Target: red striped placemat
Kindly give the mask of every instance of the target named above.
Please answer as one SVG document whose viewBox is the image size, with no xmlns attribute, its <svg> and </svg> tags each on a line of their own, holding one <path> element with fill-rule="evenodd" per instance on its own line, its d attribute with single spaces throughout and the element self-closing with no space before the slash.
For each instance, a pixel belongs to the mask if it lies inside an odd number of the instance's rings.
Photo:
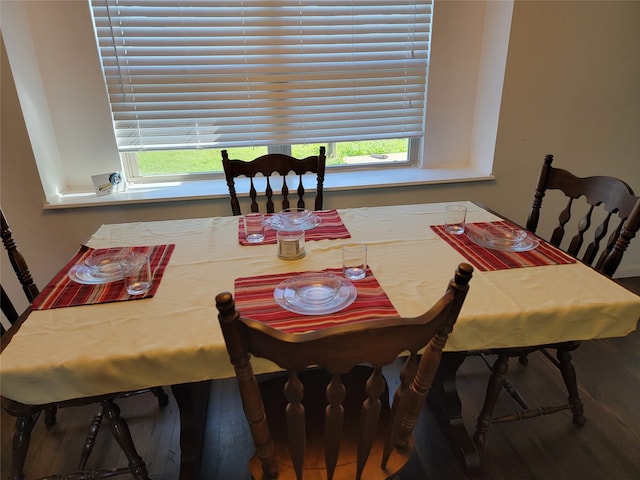
<svg viewBox="0 0 640 480">
<path fill-rule="evenodd" d="M 157 291 L 164 272 L 175 247 L 175 244 L 163 244 L 165 245 L 125 247 L 129 251 L 144 253 L 149 256 L 153 280 L 152 288 L 145 295 L 130 296 L 125 289 L 123 280 L 102 284 L 81 284 L 71 280 L 68 274 L 70 269 L 77 264 L 81 264 L 95 251 L 102 253 L 114 252 L 123 248 L 116 248 L 94 249 L 83 245 L 70 261 L 59 271 L 33 302 L 33 309 L 39 310 L 131 300 L 153 297 Z"/>
<path fill-rule="evenodd" d="M 265 323 L 284 332 L 293 333 L 320 329 L 373 318 L 392 317 L 399 315 L 377 280 L 368 268 L 367 275 L 364 279 L 353 282 L 357 290 L 357 296 L 354 302 L 343 310 L 331 314 L 321 315 L 302 315 L 288 311 L 276 303 L 273 294 L 276 287 L 282 282 L 302 272 L 238 278 L 235 281 L 235 291 L 234 296 L 237 309 L 242 316 Z M 341 269 L 327 269 L 323 271 L 341 274 Z"/>
<path fill-rule="evenodd" d="M 315 240 L 351 238 L 351 235 L 342 221 L 338 212 L 335 210 L 317 211 L 313 212 L 321 219 L 321 223 L 317 226 L 309 230 L 305 231 L 305 241 Z M 265 238 L 263 242 L 257 243 L 250 243 L 245 240 L 244 225 L 241 217 L 239 217 L 238 239 L 240 244 L 245 245 L 255 245 L 274 244 L 277 242 L 276 235 L 276 231 L 269 227 L 265 228 Z M 272 213 L 264 216 L 266 217 L 272 215 Z"/>
<path fill-rule="evenodd" d="M 538 248 L 524 252 L 511 252 L 491 249 L 480 246 L 468 238 L 467 234 L 455 235 L 447 233 L 444 229 L 444 225 L 433 225 L 432 229 L 451 246 L 468 260 L 472 265 L 481 271 L 492 271 L 506 269 L 537 266 L 567 264 L 575 263 L 576 259 L 545 241 L 541 239 Z M 508 221 L 499 221 L 497 222 L 484 222 L 472 223 L 476 229 L 482 229 L 491 224 L 516 226 Z"/>
</svg>

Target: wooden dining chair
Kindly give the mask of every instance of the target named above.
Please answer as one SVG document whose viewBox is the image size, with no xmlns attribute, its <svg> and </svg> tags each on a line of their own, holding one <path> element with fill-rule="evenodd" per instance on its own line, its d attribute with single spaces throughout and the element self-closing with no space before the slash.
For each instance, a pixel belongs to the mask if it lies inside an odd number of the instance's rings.
<svg viewBox="0 0 640 480">
<path fill-rule="evenodd" d="M 234 366 L 245 413 L 257 452 L 250 462 L 253 478 L 286 479 L 317 478 L 340 479 L 351 478 L 372 480 L 391 477 L 407 463 L 413 448 L 412 432 L 440 362 L 442 350 L 455 323 L 466 296 L 473 268 L 465 263 L 459 265 L 444 295 L 425 313 L 415 318 L 376 318 L 309 332 L 292 334 L 273 329 L 265 324 L 242 316 L 237 310 L 231 293 L 221 293 L 216 297 L 219 319 L 231 362 Z M 252 369 L 251 356 L 269 359 L 288 372 L 284 388 L 275 388 L 281 377 L 258 383 Z M 389 407 L 382 368 L 404 353 L 409 354 L 400 375 L 400 384 Z M 363 364 L 370 365 L 371 375 L 359 382 L 342 382 Z M 317 402 L 317 384 L 307 385 L 308 378 L 322 378 L 325 373 L 328 383 L 321 386 L 323 402 Z M 352 393 L 351 385 L 359 385 L 363 391 Z M 422 357 L 417 353 L 426 346 Z M 359 407 L 352 411 L 353 402 Z M 283 408 L 273 410 L 279 403 Z"/>
<path fill-rule="evenodd" d="M 249 192 L 251 212 L 260 212 L 258 194 L 254 180 L 259 174 L 265 178 L 266 184 L 264 193 L 266 213 L 275 213 L 273 182 L 273 174 L 278 174 L 281 178 L 282 185 L 280 189 L 280 203 L 281 209 L 294 208 L 305 208 L 304 196 L 306 192 L 303 182 L 303 174 L 312 173 L 316 175 L 314 210 L 322 210 L 323 202 L 323 193 L 326 161 L 325 146 L 320 146 L 319 155 L 299 159 L 288 155 L 276 153 L 263 155 L 250 161 L 229 158 L 226 150 L 222 150 L 222 162 L 229 191 L 232 210 L 233 215 L 241 215 L 241 209 L 236 190 L 235 179 L 241 176 L 249 178 L 250 185 Z M 287 180 L 291 171 L 297 176 L 297 185 L 293 191 L 290 190 Z M 293 199 L 290 206 L 289 194 L 298 200 Z"/>
<path fill-rule="evenodd" d="M 640 199 L 624 181 L 609 176 L 596 176 L 580 178 L 565 170 L 553 167 L 553 155 L 546 155 L 540 174 L 526 228 L 533 233 L 537 232 L 544 197 L 552 191 L 558 191 L 565 200 L 560 207 L 555 228 L 548 241 L 609 277 L 613 276 L 625 252 L 640 226 Z M 485 447 L 487 430 L 491 424 L 531 418 L 571 409 L 573 424 L 582 425 L 585 421 L 583 404 L 578 391 L 575 368 L 572 362 L 571 352 L 581 344 L 576 341 L 530 347 L 495 349 L 487 352 L 498 356 L 491 367 L 492 373 L 487 388 L 483 407 L 478 417 L 474 441 L 479 448 Z M 529 353 L 541 351 L 560 371 L 568 392 L 568 402 L 533 407 L 528 405 L 522 396 L 506 377 L 509 358 L 518 357 L 521 364 L 527 365 Z M 498 397 L 503 389 L 507 390 L 520 406 L 519 410 L 498 416 L 493 415 Z M 556 350 L 556 359 L 547 351 Z"/>
<path fill-rule="evenodd" d="M 169 397 L 161 386 L 149 389 L 117 393 L 87 398 L 81 398 L 41 405 L 28 405 L 3 397 L 1 398 L 2 406 L 8 413 L 17 418 L 13 442 L 13 462 L 10 480 L 22 480 L 24 476 L 24 466 L 33 428 L 39 416 L 44 412 L 44 422 L 49 427 L 55 425 L 58 408 L 95 404 L 99 406 L 98 412 L 92 419 L 86 439 L 81 450 L 78 471 L 71 474 L 45 477 L 49 480 L 67 479 L 82 480 L 110 478 L 116 475 L 131 474 L 137 480 L 148 480 L 147 466 L 137 452 L 125 419 L 120 416 L 120 410 L 115 400 L 152 391 L 157 398 L 160 406 L 167 406 Z M 106 418 L 114 437 L 127 457 L 129 464 L 127 468 L 92 470 L 86 470 L 86 465 L 94 446 L 103 418 Z M 11 265 L 30 305 L 39 293 L 24 256 L 18 248 L 3 211 L 0 208 L 0 235 Z M 21 316 L 4 287 L 1 287 L 2 299 L 2 311 L 12 326 L 3 336 L 3 348 L 6 344 L 7 337 L 13 335 L 13 331 L 27 314 L 28 310 Z"/>
</svg>

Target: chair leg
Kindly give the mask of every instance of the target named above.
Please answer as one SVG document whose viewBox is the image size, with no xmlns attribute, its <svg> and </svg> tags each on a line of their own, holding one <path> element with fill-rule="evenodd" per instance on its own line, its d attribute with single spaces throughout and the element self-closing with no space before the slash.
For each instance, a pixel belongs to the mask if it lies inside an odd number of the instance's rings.
<svg viewBox="0 0 640 480">
<path fill-rule="evenodd" d="M 490 425 L 494 409 L 499 395 L 504 385 L 504 377 L 508 368 L 508 357 L 503 355 L 499 355 L 494 364 L 492 374 L 488 382 L 484 405 L 482 410 L 477 420 L 476 431 L 474 435 L 474 442 L 478 448 L 483 448 L 485 444 L 486 434 Z"/>
<path fill-rule="evenodd" d="M 151 392 L 156 396 L 158 403 L 158 405 L 162 407 L 167 406 L 169 402 L 169 398 L 163 387 L 153 387 L 152 389 L 151 387 Z"/>
<path fill-rule="evenodd" d="M 109 422 L 112 434 L 127 457 L 129 464 L 129 468 L 135 480 L 150 480 L 146 466 L 144 462 L 137 452 L 134 445 L 129 428 L 125 420 L 120 417 L 120 408 L 111 400 L 105 400 L 103 403 L 102 414 Z"/>
<path fill-rule="evenodd" d="M 9 480 L 24 480 L 24 466 L 30 442 L 32 430 L 35 422 L 36 414 L 19 416 L 16 420 L 15 431 L 13 438 L 12 453 L 12 471 Z"/>
<path fill-rule="evenodd" d="M 84 471 L 86 467 L 86 464 L 95 444 L 96 440 L 102 422 L 103 414 L 101 409 L 94 417 L 93 419 L 82 449 L 79 464 L 79 470 Z"/>
<path fill-rule="evenodd" d="M 57 410 L 58 410 L 56 405 L 50 405 L 44 408 L 45 419 L 44 417 L 45 426 L 46 425 L 50 427 L 55 425 L 57 420 L 56 415 L 57 417 Z"/>
<path fill-rule="evenodd" d="M 573 416 L 573 423 L 579 426 L 584 425 L 586 420 L 584 414 L 584 406 L 578 391 L 575 368 L 572 363 L 572 357 L 570 352 L 562 349 L 557 349 L 557 358 L 559 363 L 559 367 L 568 392 L 568 399 Z"/>
</svg>

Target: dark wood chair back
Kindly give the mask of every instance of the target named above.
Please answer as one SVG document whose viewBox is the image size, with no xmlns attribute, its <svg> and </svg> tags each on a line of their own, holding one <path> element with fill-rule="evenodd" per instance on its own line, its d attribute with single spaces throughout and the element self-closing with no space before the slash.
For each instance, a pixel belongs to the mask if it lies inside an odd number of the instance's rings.
<svg viewBox="0 0 640 480">
<path fill-rule="evenodd" d="M 39 289 L 35 284 L 26 261 L 24 257 L 18 248 L 14 239 L 12 231 L 9 226 L 3 211 L 0 208 L 0 234 L 4 247 L 7 252 L 9 260 L 16 275 L 21 285 L 29 303 L 32 303 L 39 293 Z"/>
<path fill-rule="evenodd" d="M 322 210 L 324 181 L 326 161 L 325 146 L 319 148 L 319 155 L 300 159 L 282 154 L 267 154 L 250 161 L 229 158 L 226 150 L 222 150 L 222 162 L 229 191 L 232 210 L 233 215 L 241 215 L 241 210 L 235 186 L 235 178 L 242 176 L 249 178 L 250 183 L 249 194 L 251 202 L 251 212 L 259 212 L 258 193 L 255 186 L 254 178 L 259 175 L 266 177 L 266 186 L 264 194 L 266 205 L 266 213 L 275 213 L 274 192 L 272 184 L 272 176 L 277 173 L 281 177 L 282 185 L 280 190 L 281 202 L 281 209 L 292 208 L 305 208 L 303 175 L 307 173 L 317 174 L 316 191 L 314 206 L 314 210 Z M 291 171 L 297 176 L 297 185 L 292 192 L 287 183 L 287 176 Z M 289 195 L 297 197 L 294 204 L 290 206 Z"/>
<path fill-rule="evenodd" d="M 2 286 L 0 284 L 0 292 L 1 310 L 4 315 L 10 324 L 12 325 L 19 319 L 19 314 L 10 298 Z M 0 327 L 0 334 L 4 334 L 6 330 L 3 323 Z"/>
<path fill-rule="evenodd" d="M 27 263 L 24 257 L 18 248 L 14 239 L 12 231 L 9 226 L 3 211 L 0 208 L 0 236 L 5 249 L 6 249 L 10 263 L 30 305 L 39 293 L 38 288 L 34 282 Z M 5 288 L 0 285 L 1 295 L 1 311 L 10 323 L 13 324 L 18 319 L 19 315 Z M 1 327 L 1 333 L 4 334 L 4 327 Z"/>
<path fill-rule="evenodd" d="M 566 205 L 559 214 L 558 221 L 549 241 L 573 256 L 592 266 L 610 277 L 614 274 L 630 242 L 640 227 L 640 199 L 624 181 L 610 176 L 596 176 L 580 178 L 565 170 L 553 167 L 553 155 L 546 155 L 543 163 L 534 197 L 533 205 L 527 223 L 527 229 L 535 233 L 538 226 L 543 199 L 548 190 L 561 190 L 568 199 Z M 576 232 L 570 234 L 566 231 L 572 217 L 575 200 L 583 196 L 589 207 L 577 224 Z M 560 246 L 565 236 L 571 235 L 567 246 Z M 596 213 L 599 209 L 603 211 L 600 216 Z"/>
<path fill-rule="evenodd" d="M 467 264 L 460 264 L 443 297 L 421 316 L 414 318 L 375 319 L 298 334 L 283 333 L 257 321 L 242 317 L 236 310 L 231 293 L 221 293 L 216 297 L 219 319 L 231 361 L 234 366 L 245 411 L 257 452 L 251 462 L 253 478 L 301 478 L 305 470 L 308 478 L 387 478 L 407 463 L 412 447 L 412 432 L 440 361 L 442 350 L 458 316 L 466 295 L 473 268 Z M 289 373 L 283 390 L 272 393 L 260 388 L 252 369 L 250 355 L 271 360 Z M 379 427 L 380 412 L 384 402 L 385 380 L 382 374 L 382 367 L 393 362 L 404 352 L 410 352 L 400 377 L 400 385 L 394 396 L 387 425 Z M 359 418 L 352 427 L 353 415 L 342 403 L 350 394 L 343 380 L 355 366 L 370 364 L 372 373 L 364 383 Z M 317 368 L 325 370 L 329 385 L 322 385 L 327 400 L 321 403 L 320 418 L 305 410 L 315 398 L 309 396 L 303 381 L 308 373 Z M 265 409 L 267 394 L 280 394 L 286 404 L 286 421 L 278 422 L 279 414 Z M 418 351 L 426 345 L 424 352 L 418 361 Z"/>
</svg>

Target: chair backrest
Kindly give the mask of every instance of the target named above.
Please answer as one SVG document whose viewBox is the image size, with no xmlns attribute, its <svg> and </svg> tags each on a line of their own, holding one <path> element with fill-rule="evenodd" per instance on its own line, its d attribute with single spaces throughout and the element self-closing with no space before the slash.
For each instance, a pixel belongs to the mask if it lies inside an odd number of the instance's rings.
<svg viewBox="0 0 640 480">
<path fill-rule="evenodd" d="M 538 226 L 543 198 L 547 190 L 561 190 L 568 199 L 567 203 L 559 214 L 557 224 L 549 241 L 554 245 L 564 249 L 569 254 L 594 267 L 606 275 L 613 276 L 630 242 L 640 227 L 640 199 L 624 181 L 610 176 L 596 176 L 580 178 L 565 170 L 552 167 L 553 155 L 546 155 L 540 174 L 526 228 L 535 233 Z M 578 221 L 567 246 L 563 248 L 561 245 L 573 213 L 574 200 L 583 197 L 588 207 L 582 218 Z M 580 252 L 586 240 L 586 247 Z M 595 213 L 600 210 L 600 214 Z"/>
<path fill-rule="evenodd" d="M 465 299 L 473 269 L 469 264 L 460 264 L 444 295 L 423 315 L 413 318 L 372 319 L 360 322 L 303 333 L 290 334 L 276 330 L 260 322 L 239 316 L 231 293 L 221 293 L 216 297 L 219 319 L 231 361 L 234 366 L 244 407 L 263 472 L 267 478 L 276 478 L 279 467 L 284 467 L 279 451 L 275 451 L 260 390 L 252 369 L 250 355 L 271 360 L 289 373 L 284 390 L 289 449 L 296 478 L 302 478 L 306 441 L 312 432 L 305 432 L 305 415 L 304 388 L 298 373 L 309 373 L 308 367 L 319 367 L 325 370 L 330 378 L 326 391 L 326 405 L 323 437 L 324 463 L 322 467 L 331 479 L 335 470 L 341 442 L 344 446 L 356 444 L 357 454 L 350 466 L 360 479 L 370 452 L 380 416 L 381 396 L 385 389 L 382 367 L 391 363 L 404 352 L 410 354 L 400 376 L 400 385 L 395 394 L 389 422 L 385 430 L 382 463 L 388 470 L 368 465 L 365 478 L 375 478 L 370 469 L 382 472 L 385 479 L 392 471 L 390 458 L 395 452 L 395 446 L 401 449 L 410 445 L 411 434 L 439 364 L 442 351 Z M 342 376 L 361 364 L 371 365 L 373 372 L 367 381 L 355 440 L 351 443 L 342 432 L 344 412 L 342 405 L 345 394 Z M 427 345 L 419 362 L 417 352 Z M 349 463 L 341 460 L 337 469 Z M 317 459 L 317 455 L 308 454 L 308 458 Z"/>
<path fill-rule="evenodd" d="M 10 262 L 17 277 L 29 302 L 32 303 L 39 293 L 39 289 L 35 284 L 31 275 L 27 262 L 14 241 L 12 232 L 9 226 L 3 211 L 0 208 L 0 235 L 3 244 L 7 252 Z"/>
<path fill-rule="evenodd" d="M 11 325 L 19 318 L 19 315 L 7 293 L 6 293 L 4 289 L 0 284 L 0 294 L 1 310 Z M 4 334 L 5 330 L 4 325 L 0 323 L 0 333 Z"/>
<path fill-rule="evenodd" d="M 17 247 L 10 228 L 3 211 L 0 208 L 0 235 L 3 244 L 6 250 L 13 269 L 22 287 L 28 302 L 32 303 L 40 291 L 35 284 L 32 277 L 27 263 L 24 257 Z M 2 311 L 10 322 L 11 324 L 17 319 L 18 315 L 4 288 L 1 289 L 2 297 Z"/>
<path fill-rule="evenodd" d="M 265 192 L 267 213 L 275 213 L 275 208 L 273 199 L 274 193 L 271 183 L 271 176 L 276 173 L 280 175 L 282 182 L 282 186 L 280 190 L 282 209 L 290 208 L 289 195 L 291 191 L 287 182 L 287 175 L 292 171 L 298 178 L 298 183 L 292 195 L 297 197 L 297 203 L 292 207 L 305 208 L 303 177 L 304 173 L 314 173 L 317 177 L 314 210 L 321 210 L 323 203 L 323 191 L 326 161 L 325 146 L 319 148 L 319 155 L 300 159 L 282 154 L 267 154 L 250 161 L 246 161 L 229 158 L 226 150 L 222 150 L 222 162 L 229 191 L 233 215 L 241 215 L 241 210 L 236 191 L 234 179 L 240 176 L 247 176 L 250 181 L 249 195 L 251 200 L 251 212 L 259 212 L 258 195 L 253 179 L 259 174 L 266 178 L 266 185 Z"/>
</svg>

